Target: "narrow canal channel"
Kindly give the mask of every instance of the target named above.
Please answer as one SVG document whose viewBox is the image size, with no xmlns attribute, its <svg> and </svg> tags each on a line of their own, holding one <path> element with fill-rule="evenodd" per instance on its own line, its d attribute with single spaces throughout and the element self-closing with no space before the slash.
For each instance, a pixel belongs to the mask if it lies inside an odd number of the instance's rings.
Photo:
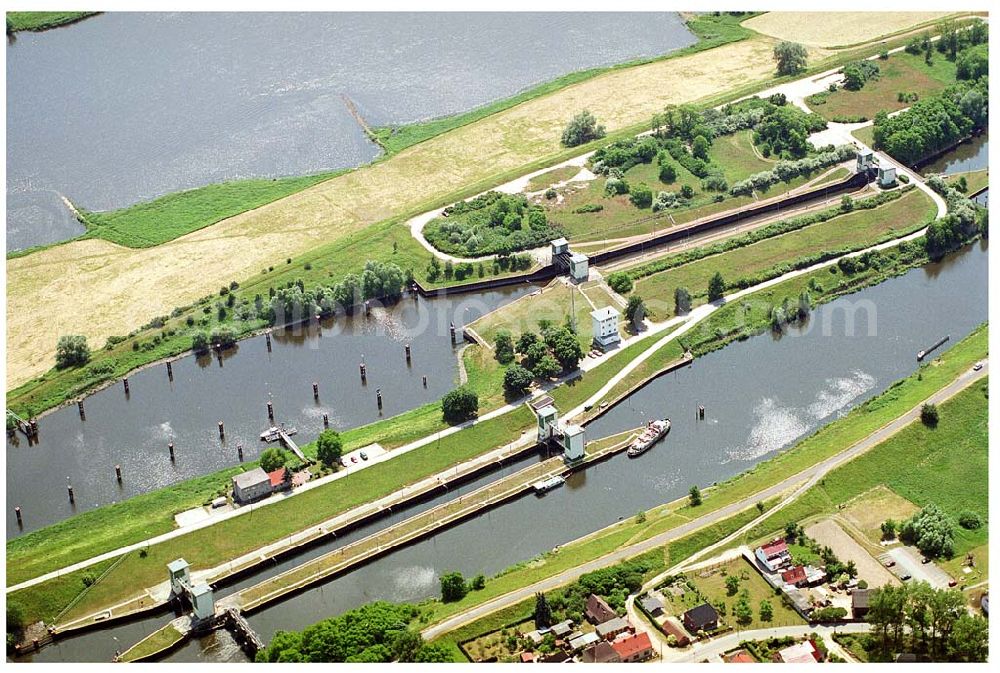
<svg viewBox="0 0 1000 673">
<path fill-rule="evenodd" d="M 525 284 L 470 296 L 413 300 L 407 297 L 392 307 L 374 310 L 371 316 L 340 317 L 322 322 L 322 327 L 273 333 L 271 353 L 263 336 L 245 340 L 221 358 L 188 356 L 174 361 L 171 382 L 162 363 L 130 375 L 128 397 L 120 381 L 85 399 L 86 421 L 81 419 L 75 404 L 57 410 L 41 418 L 39 443 L 31 446 L 21 434 L 7 440 L 7 534 L 9 539 L 87 510 L 240 463 L 237 445 L 243 446 L 245 460 L 255 460 L 266 446 L 258 437 L 269 425 L 266 404 L 272 401 L 276 420 L 299 430 L 294 439 L 302 443 L 311 441 L 323 430 L 323 414 L 328 414 L 331 427 L 343 430 L 387 418 L 438 399 L 455 386 L 458 375 L 457 346 L 450 343 L 449 322 L 460 326 L 536 288 Z M 13 512 L 20 505 L 25 526 L 19 529 Z M 68 502 L 67 477 L 74 487 L 75 504 Z M 380 416 L 376 401 L 376 389 L 381 389 L 384 406 Z M 365 361 L 368 381 L 362 384 L 358 368 Z M 403 347 L 411 343 L 412 362 L 407 364 Z M 114 465 L 122 466 L 123 482 L 116 482 Z M 225 422 L 225 438 L 220 440 L 217 422 Z M 169 459 L 168 443 L 174 443 L 176 460 Z M 313 398 L 312 383 L 319 383 L 319 398 Z"/>
<path fill-rule="evenodd" d="M 527 496 L 398 551 L 250 616 L 249 621 L 266 641 L 279 629 L 297 629 L 373 600 L 418 601 L 437 594 L 439 574 L 452 570 L 489 575 L 640 511 L 683 496 L 691 484 L 709 485 L 744 471 L 882 391 L 917 368 L 916 352 L 947 333 L 952 339 L 935 354 L 944 352 L 987 318 L 987 246 L 985 242 L 971 246 L 941 263 L 932 264 L 817 308 L 806 327 L 794 330 L 779 339 L 767 333 L 699 358 L 694 365 L 656 380 L 590 426 L 588 437 L 594 439 L 634 426 L 652 417 L 668 416 L 675 424 L 665 441 L 637 460 L 619 456 L 571 477 L 565 486 L 542 497 Z M 35 655 L 37 661 L 108 660 L 119 642 L 131 643 L 166 620 L 161 616 L 64 640 Z M 242 656 L 227 634 L 221 632 L 187 644 L 169 657 L 170 661 L 239 660 Z M 332 543 L 221 591 L 226 594 L 336 546 Z M 706 420 L 695 420 L 696 405 L 706 404 Z"/>
</svg>

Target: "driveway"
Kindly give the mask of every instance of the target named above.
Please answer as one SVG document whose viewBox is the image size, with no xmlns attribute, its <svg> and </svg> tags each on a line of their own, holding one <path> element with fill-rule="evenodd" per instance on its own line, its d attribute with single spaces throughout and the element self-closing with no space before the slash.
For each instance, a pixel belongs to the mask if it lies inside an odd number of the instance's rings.
<svg viewBox="0 0 1000 673">
<path fill-rule="evenodd" d="M 912 581 L 925 581 L 935 588 L 940 589 L 947 589 L 951 577 L 933 562 L 922 563 L 922 555 L 914 546 L 900 546 L 888 550 L 881 558 L 885 559 L 890 558 L 897 563 L 892 569 L 895 574 L 900 577 L 908 574 L 912 577 Z"/>
<path fill-rule="evenodd" d="M 871 588 L 887 585 L 896 585 L 900 582 L 877 560 L 852 538 L 832 519 L 826 519 L 806 528 L 805 533 L 822 545 L 830 547 L 840 560 L 844 562 L 853 561 L 857 566 L 859 578 L 866 580 Z"/>
</svg>

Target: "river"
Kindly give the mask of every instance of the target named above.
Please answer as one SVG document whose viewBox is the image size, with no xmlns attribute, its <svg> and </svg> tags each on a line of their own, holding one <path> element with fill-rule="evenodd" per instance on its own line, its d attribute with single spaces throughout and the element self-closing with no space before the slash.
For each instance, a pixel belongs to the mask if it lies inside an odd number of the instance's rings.
<svg viewBox="0 0 1000 673">
<path fill-rule="evenodd" d="M 565 486 L 541 497 L 527 496 L 472 519 L 249 616 L 250 623 L 266 641 L 279 629 L 297 629 L 373 600 L 418 601 L 438 594 L 438 575 L 454 569 L 468 576 L 481 572 L 488 576 L 637 512 L 684 496 L 691 484 L 709 485 L 744 471 L 842 415 L 916 369 L 916 352 L 948 333 L 952 339 L 934 354 L 945 352 L 987 318 L 986 286 L 989 249 L 984 241 L 948 258 L 817 308 L 806 325 L 777 338 L 768 332 L 699 358 L 694 365 L 655 380 L 587 428 L 590 440 L 632 427 L 651 417 L 668 416 L 674 425 L 665 441 L 637 460 L 620 455 L 571 477 Z M 37 660 L 106 660 L 115 649 L 114 636 L 124 643 L 164 622 L 162 616 L 64 640 L 37 653 Z M 242 656 L 225 632 L 190 642 L 169 657 L 169 661 L 240 660 Z M 266 571 L 219 591 L 226 594 L 274 572 Z M 694 418 L 698 403 L 707 406 L 705 421 Z M 336 546 L 337 542 L 310 551 L 310 555 Z"/>
<path fill-rule="evenodd" d="M 171 192 L 232 179 L 306 174 L 362 165 L 379 153 L 348 112 L 341 96 L 347 94 L 370 125 L 402 124 L 462 112 L 497 100 L 570 72 L 666 53 L 696 41 L 675 13 L 163 13 L 112 12 L 64 28 L 38 33 L 21 33 L 7 46 L 7 247 L 12 250 L 69 239 L 83 231 L 62 202 L 62 195 L 90 211 L 118 208 Z"/>
<path fill-rule="evenodd" d="M 450 343 L 449 322 L 459 327 L 535 288 L 524 284 L 473 295 L 414 300 L 406 297 L 394 306 L 373 309 L 371 317 L 336 317 L 305 329 L 274 331 L 270 353 L 264 335 L 241 341 L 221 358 L 189 355 L 173 361 L 171 382 L 162 363 L 129 375 L 129 396 L 119 381 L 84 399 L 86 419 L 81 419 L 76 405 L 64 406 L 39 419 L 39 442 L 32 445 L 19 433 L 7 438 L 7 539 L 84 511 L 240 463 L 238 445 L 243 445 L 243 460 L 255 460 L 266 446 L 258 437 L 269 425 L 266 404 L 272 401 L 276 421 L 299 430 L 294 439 L 301 443 L 311 441 L 323 430 L 323 414 L 328 414 L 331 427 L 344 430 L 387 418 L 441 398 L 457 384 L 459 345 Z M 24 524 L 19 528 L 13 511 L 20 506 Z M 73 485 L 75 504 L 68 501 L 67 480 Z M 359 363 L 365 361 L 367 382 L 360 380 Z M 377 408 L 376 389 L 383 395 L 383 411 Z M 411 363 L 406 362 L 404 344 L 411 344 Z M 115 465 L 122 467 L 123 481 L 115 480 Z M 217 422 L 225 423 L 225 437 L 220 440 Z M 175 461 L 169 459 L 168 443 L 175 445 Z M 319 383 L 319 398 L 313 398 L 312 382 Z"/>
</svg>

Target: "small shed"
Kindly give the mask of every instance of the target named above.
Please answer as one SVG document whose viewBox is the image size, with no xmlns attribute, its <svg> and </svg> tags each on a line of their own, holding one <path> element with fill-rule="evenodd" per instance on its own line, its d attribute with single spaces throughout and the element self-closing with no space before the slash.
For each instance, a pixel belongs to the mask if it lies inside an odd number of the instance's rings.
<svg viewBox="0 0 1000 673">
<path fill-rule="evenodd" d="M 192 588 L 190 596 L 195 617 L 199 620 L 210 618 L 214 616 L 215 611 L 213 591 L 209 585 L 205 583 L 199 583 Z"/>
<path fill-rule="evenodd" d="M 857 589 L 851 594 L 852 604 L 851 610 L 852 616 L 856 619 L 860 619 L 865 617 L 869 611 L 870 597 L 870 593 L 868 589 Z"/>
<path fill-rule="evenodd" d="M 856 172 L 861 173 L 868 171 L 874 167 L 874 154 L 872 150 L 867 148 L 858 149 L 857 156 Z"/>
<path fill-rule="evenodd" d="M 568 645 L 569 649 L 574 652 L 582 650 L 591 645 L 600 641 L 600 637 L 594 632 L 588 632 L 569 640 Z"/>
</svg>

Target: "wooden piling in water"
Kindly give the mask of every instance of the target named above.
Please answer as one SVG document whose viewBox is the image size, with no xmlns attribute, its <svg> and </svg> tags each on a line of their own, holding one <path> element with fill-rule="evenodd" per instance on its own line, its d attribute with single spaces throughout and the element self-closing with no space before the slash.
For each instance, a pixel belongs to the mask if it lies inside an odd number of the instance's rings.
<svg viewBox="0 0 1000 673">
<path fill-rule="evenodd" d="M 376 390 L 376 396 L 378 409 L 381 411 L 383 407 L 383 402 L 381 393 L 380 388 Z"/>
<path fill-rule="evenodd" d="M 411 348 L 410 344 L 406 344 L 405 347 L 405 354 L 406 362 L 409 364 L 411 361 Z"/>
<path fill-rule="evenodd" d="M 427 388 L 427 377 L 428 376 L 424 375 L 422 377 L 422 384 L 424 388 Z"/>
<path fill-rule="evenodd" d="M 116 464 L 115 467 L 115 473 L 117 482 L 121 483 L 122 481 L 122 473 L 121 466 Z"/>
<path fill-rule="evenodd" d="M 319 398 L 318 384 L 317 381 L 312 383 L 312 388 L 314 400 Z"/>
<path fill-rule="evenodd" d="M 168 376 L 168 380 L 173 380 L 172 363 L 168 361 L 166 364 L 166 368 Z"/>
<path fill-rule="evenodd" d="M 323 423 L 324 429 L 328 429 L 329 427 L 329 417 L 328 413 L 324 413 L 323 416 Z"/>
<path fill-rule="evenodd" d="M 81 420 L 85 420 L 85 413 L 83 397 L 77 401 L 78 409 Z"/>
<path fill-rule="evenodd" d="M 224 438 L 225 436 L 224 426 L 223 421 L 220 420 L 218 423 L 218 426 L 220 438 Z"/>
<path fill-rule="evenodd" d="M 699 419 L 703 420 L 705 416 L 705 408 L 703 405 L 699 405 L 698 410 L 698 415 Z"/>
<path fill-rule="evenodd" d="M 238 444 L 237 447 L 238 453 L 238 457 L 240 462 L 243 462 L 244 458 L 243 453 L 243 448 L 242 444 Z"/>
<path fill-rule="evenodd" d="M 20 506 L 15 506 L 15 514 L 18 526 L 23 526 L 22 511 Z"/>
<path fill-rule="evenodd" d="M 366 367 L 364 363 L 360 363 L 360 371 L 361 379 L 363 383 L 366 382 Z"/>
<path fill-rule="evenodd" d="M 68 484 L 67 489 L 68 487 L 68 493 L 69 501 L 71 504 L 75 504 L 75 499 L 74 492 L 73 488 L 71 484 Z"/>
<path fill-rule="evenodd" d="M 172 443 L 168 443 L 169 456 L 172 463 L 175 459 L 174 444 Z"/>
<path fill-rule="evenodd" d="M 124 391 L 126 395 L 126 396 L 130 394 L 128 378 L 126 376 L 123 380 Z"/>
<path fill-rule="evenodd" d="M 273 406 L 271 401 L 267 402 L 267 411 L 269 422 L 270 420 L 273 424 L 274 419 Z"/>
<path fill-rule="evenodd" d="M 456 328 L 454 322 L 450 322 L 450 335 L 452 344 L 456 344 Z"/>
</svg>

